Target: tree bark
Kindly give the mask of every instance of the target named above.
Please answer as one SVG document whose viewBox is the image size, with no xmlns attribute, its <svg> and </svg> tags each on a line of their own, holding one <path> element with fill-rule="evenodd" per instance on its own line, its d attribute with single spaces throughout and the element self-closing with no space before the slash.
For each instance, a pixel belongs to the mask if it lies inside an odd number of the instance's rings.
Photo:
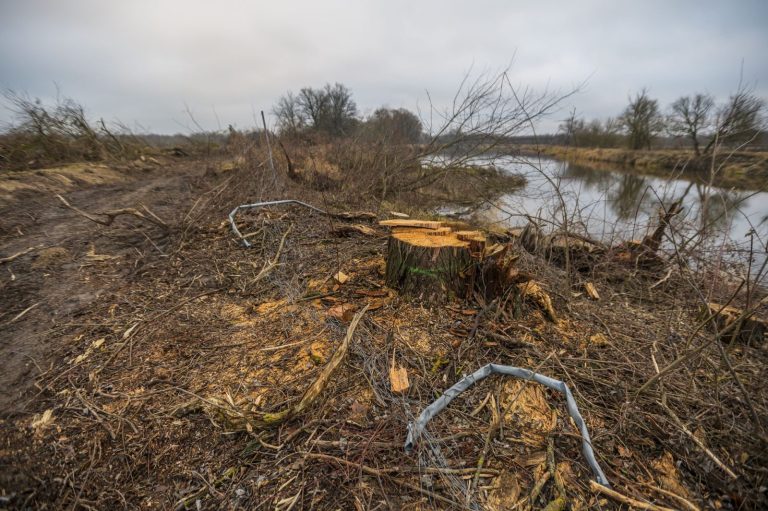
<svg viewBox="0 0 768 511">
<path fill-rule="evenodd" d="M 470 296 L 473 288 L 477 262 L 481 259 L 477 256 L 485 246 L 485 238 L 468 241 L 459 239 L 454 233 L 435 230 L 435 232 L 425 229 L 394 231 L 389 239 L 386 273 L 386 282 L 388 286 L 399 289 L 402 294 L 415 297 L 427 304 L 433 305 L 456 299 L 464 299 Z"/>
</svg>

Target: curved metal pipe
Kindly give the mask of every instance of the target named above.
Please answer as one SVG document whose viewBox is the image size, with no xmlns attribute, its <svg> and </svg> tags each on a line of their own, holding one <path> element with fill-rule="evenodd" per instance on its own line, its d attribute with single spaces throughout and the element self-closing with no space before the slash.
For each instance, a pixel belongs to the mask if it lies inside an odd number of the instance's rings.
<svg viewBox="0 0 768 511">
<path fill-rule="evenodd" d="M 471 374 L 464 377 L 451 387 L 439 398 L 423 410 L 415 422 L 410 422 L 404 447 L 406 452 L 410 453 L 430 420 L 447 406 L 453 399 L 476 383 L 495 373 L 514 377 L 530 381 L 534 381 L 547 387 L 560 392 L 565 396 L 567 409 L 577 426 L 582 436 L 582 452 L 597 481 L 606 487 L 610 487 L 606 477 L 595 457 L 587 427 L 579 411 L 573 395 L 566 383 L 531 371 L 527 369 L 511 366 L 492 364 L 487 364 Z"/>
</svg>

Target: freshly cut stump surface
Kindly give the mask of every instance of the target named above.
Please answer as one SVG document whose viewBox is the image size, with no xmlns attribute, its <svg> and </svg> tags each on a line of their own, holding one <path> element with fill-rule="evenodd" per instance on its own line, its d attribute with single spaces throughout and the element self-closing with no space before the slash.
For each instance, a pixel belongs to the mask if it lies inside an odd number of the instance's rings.
<svg viewBox="0 0 768 511">
<path fill-rule="evenodd" d="M 389 239 L 386 272 L 386 281 L 388 286 L 399 289 L 401 294 L 413 296 L 428 304 L 437 304 L 456 298 L 465 298 L 471 293 L 478 264 L 482 259 L 486 241 L 482 233 L 475 231 L 454 231 L 440 222 L 426 221 L 398 220 L 381 222 L 381 224 L 393 228 Z"/>
</svg>

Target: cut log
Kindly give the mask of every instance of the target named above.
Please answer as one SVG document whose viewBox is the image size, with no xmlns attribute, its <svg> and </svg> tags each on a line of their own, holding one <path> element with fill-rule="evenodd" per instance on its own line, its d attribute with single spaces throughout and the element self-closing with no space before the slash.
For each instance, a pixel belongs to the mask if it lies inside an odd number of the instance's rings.
<svg viewBox="0 0 768 511">
<path fill-rule="evenodd" d="M 332 235 L 340 237 L 344 237 L 351 236 L 355 234 L 359 234 L 367 236 L 376 236 L 376 231 L 370 227 L 359 224 L 344 224 L 338 226 L 334 228 L 330 231 Z"/>
<path fill-rule="evenodd" d="M 534 254 L 544 254 L 550 261 L 563 265 L 568 259 L 572 268 L 581 271 L 590 271 L 599 257 L 605 252 L 605 247 L 592 239 L 572 233 L 562 233 L 544 234 L 536 224 L 530 222 L 523 228 L 510 229 L 506 232 L 514 239 L 517 239 L 519 244 L 528 252 Z"/>
<path fill-rule="evenodd" d="M 585 282 L 587 283 L 584 283 L 584 288 L 586 292 L 590 299 L 595 300 L 600 300 L 600 296 L 596 288 L 593 283 L 589 282 Z"/>
<path fill-rule="evenodd" d="M 572 234 L 566 235 L 561 233 L 552 235 L 546 238 L 548 254 L 550 260 L 559 264 L 565 264 L 566 260 L 569 260 L 572 268 L 578 271 L 584 272 L 588 272 L 593 269 L 596 262 L 603 252 L 603 247 L 596 243 L 586 238 Z M 568 259 L 565 258 L 567 253 Z"/>
<path fill-rule="evenodd" d="M 708 303 L 706 308 L 702 312 L 705 316 L 713 315 L 718 331 L 722 331 L 736 321 L 741 321 L 741 324 L 736 326 L 728 331 L 723 337 L 724 340 L 729 341 L 737 340 L 745 343 L 754 342 L 762 343 L 765 339 L 766 333 L 768 333 L 768 321 L 757 317 L 752 314 L 744 314 L 744 310 L 730 306 L 723 306 L 717 303 Z"/>
<path fill-rule="evenodd" d="M 441 222 L 437 221 L 411 220 L 412 219 L 394 219 L 381 221 L 378 223 L 383 226 L 395 228 L 395 227 L 408 228 L 431 229 L 437 229 L 445 226 Z"/>
</svg>

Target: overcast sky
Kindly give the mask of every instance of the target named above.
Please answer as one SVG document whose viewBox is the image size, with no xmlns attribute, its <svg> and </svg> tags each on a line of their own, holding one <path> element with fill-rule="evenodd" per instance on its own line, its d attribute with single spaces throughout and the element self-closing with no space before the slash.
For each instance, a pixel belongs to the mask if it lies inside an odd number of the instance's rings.
<svg viewBox="0 0 768 511">
<path fill-rule="evenodd" d="M 614 116 L 621 112 L 628 96 L 645 86 L 664 106 L 680 95 L 706 90 L 722 100 L 736 88 L 743 61 L 744 77 L 762 98 L 768 97 L 768 1 L 614 1 L 476 0 L 464 2 L 407 0 L 355 1 L 152 0 L 98 1 L 64 0 L 0 0 L 0 88 L 22 91 L 45 100 L 56 96 L 56 83 L 64 94 L 84 103 L 90 115 L 161 133 L 184 132 L 190 123 L 184 112 L 187 103 L 201 124 L 212 130 L 230 123 L 243 128 L 253 125 L 253 109 L 268 111 L 284 91 L 339 81 L 351 88 L 362 115 L 382 105 L 414 109 L 425 104 L 427 90 L 437 104 L 451 97 L 466 70 L 499 70 L 511 62 L 513 82 L 535 88 L 566 91 L 587 80 L 585 84 L 542 129 L 549 130 L 573 108 L 586 118 Z M 0 122 L 10 121 L 9 111 L 1 109 Z"/>
</svg>

